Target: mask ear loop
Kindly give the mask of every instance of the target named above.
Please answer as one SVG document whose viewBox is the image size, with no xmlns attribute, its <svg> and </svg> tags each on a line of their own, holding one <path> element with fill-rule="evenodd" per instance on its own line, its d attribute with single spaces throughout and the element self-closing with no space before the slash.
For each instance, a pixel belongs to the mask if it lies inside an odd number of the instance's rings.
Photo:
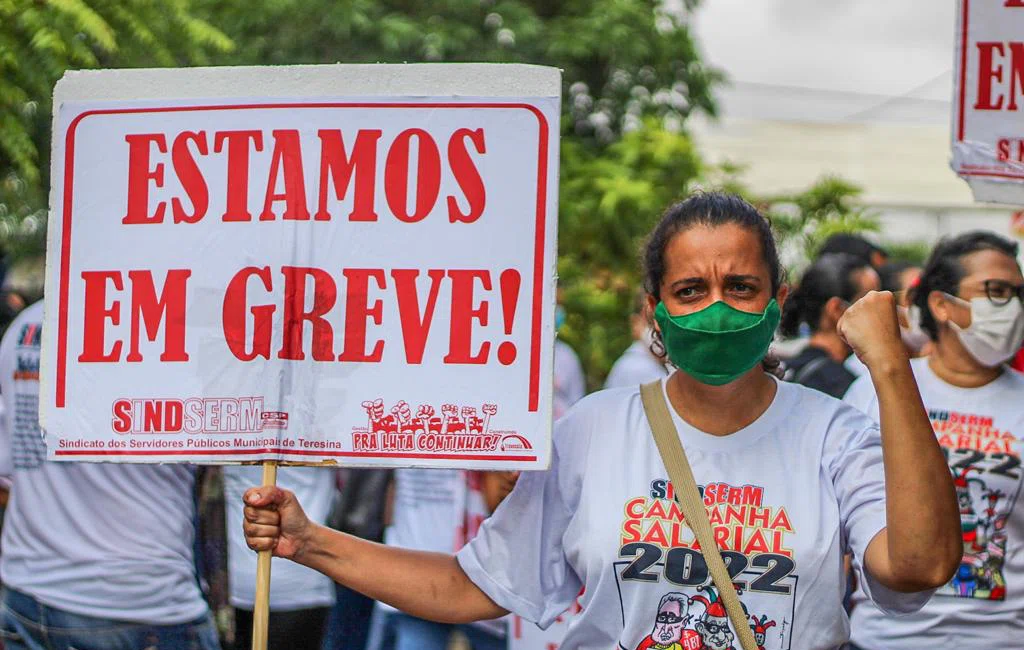
<svg viewBox="0 0 1024 650">
<path fill-rule="evenodd" d="M 959 303 L 963 306 L 969 307 L 971 306 L 971 302 L 964 299 L 944 291 L 941 293 L 945 299 L 948 299 Z"/>
<path fill-rule="evenodd" d="M 966 308 L 971 312 L 972 318 L 972 324 L 974 321 L 974 310 L 971 302 L 957 296 L 948 293 L 944 291 L 941 292 L 944 299 L 957 303 Z M 947 319 L 943 324 L 951 327 L 957 331 L 961 331 L 966 328 L 961 328 L 956 322 L 951 319 Z"/>
</svg>

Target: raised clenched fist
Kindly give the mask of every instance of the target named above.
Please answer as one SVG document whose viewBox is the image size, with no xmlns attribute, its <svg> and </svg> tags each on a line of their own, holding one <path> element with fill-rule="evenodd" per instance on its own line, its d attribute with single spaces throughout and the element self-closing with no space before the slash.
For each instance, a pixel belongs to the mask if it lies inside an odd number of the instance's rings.
<svg viewBox="0 0 1024 650">
<path fill-rule="evenodd" d="M 906 359 L 906 352 L 901 340 L 896 308 L 896 302 L 892 293 L 887 291 L 880 292 L 872 291 L 849 307 L 840 320 L 837 326 L 838 332 L 865 365 L 871 370 L 882 363 Z"/>
</svg>

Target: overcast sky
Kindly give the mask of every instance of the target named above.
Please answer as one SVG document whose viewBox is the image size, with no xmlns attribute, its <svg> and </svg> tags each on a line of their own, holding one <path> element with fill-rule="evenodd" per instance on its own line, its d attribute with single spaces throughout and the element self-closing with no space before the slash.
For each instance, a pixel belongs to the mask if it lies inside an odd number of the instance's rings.
<svg viewBox="0 0 1024 650">
<path fill-rule="evenodd" d="M 900 96 L 907 94 L 916 98 L 948 100 L 951 95 L 955 0 L 705 0 L 697 16 L 697 33 L 708 61 L 726 71 L 735 83 L 751 82 Z"/>
<path fill-rule="evenodd" d="M 703 0 L 694 25 L 707 62 L 724 70 L 734 85 L 717 90 L 722 120 L 708 123 L 699 117 L 690 124 L 709 156 L 749 164 L 748 180 L 767 191 L 805 186 L 825 172 L 836 173 L 865 187 L 869 199 L 902 203 L 970 203 L 965 186 L 948 170 L 948 139 L 953 81 L 956 0 Z M 846 128 L 867 123 L 880 128 Z"/>
</svg>

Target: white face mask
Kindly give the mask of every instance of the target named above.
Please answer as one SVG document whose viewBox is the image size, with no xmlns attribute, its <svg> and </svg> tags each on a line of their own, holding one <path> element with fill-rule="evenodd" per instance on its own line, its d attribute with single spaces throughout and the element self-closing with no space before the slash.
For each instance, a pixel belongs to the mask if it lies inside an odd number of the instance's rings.
<svg viewBox="0 0 1024 650">
<path fill-rule="evenodd" d="M 986 367 L 995 367 L 1010 359 L 1019 351 L 1024 340 L 1024 306 L 1019 299 L 1011 299 L 1006 305 L 996 306 L 986 297 L 977 297 L 968 302 L 960 298 L 946 294 L 951 299 L 971 307 L 971 326 L 964 328 L 949 320 L 949 325 L 958 335 L 961 342 L 974 359 Z"/>
<path fill-rule="evenodd" d="M 915 304 L 909 307 L 897 306 L 897 308 L 904 316 L 908 323 L 908 327 L 901 326 L 901 337 L 906 347 L 915 354 L 921 351 L 931 340 L 929 334 L 922 329 L 920 323 L 920 310 Z"/>
</svg>

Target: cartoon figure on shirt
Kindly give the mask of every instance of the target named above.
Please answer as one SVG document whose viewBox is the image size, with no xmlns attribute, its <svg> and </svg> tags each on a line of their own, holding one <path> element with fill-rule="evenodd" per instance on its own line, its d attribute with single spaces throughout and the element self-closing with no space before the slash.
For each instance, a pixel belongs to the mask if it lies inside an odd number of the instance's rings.
<svg viewBox="0 0 1024 650">
<path fill-rule="evenodd" d="M 970 466 L 960 471 L 960 475 L 954 475 L 954 483 L 959 504 L 961 519 L 964 553 L 977 553 L 985 549 L 985 532 L 983 528 L 979 530 L 980 519 L 975 511 L 969 487 L 973 484 L 980 485 L 983 490 L 986 484 L 980 478 L 968 478 L 967 474 L 972 470 L 980 471 L 977 467 Z"/>
<path fill-rule="evenodd" d="M 1005 548 L 1005 532 L 1006 514 L 999 514 L 997 506 L 1000 500 L 1005 498 L 1006 494 L 998 490 L 986 489 L 982 494 L 982 500 L 987 504 L 984 510 L 984 516 L 980 522 L 983 529 L 982 536 L 986 542 L 995 542 L 999 548 Z"/>
<path fill-rule="evenodd" d="M 700 635 L 702 641 L 701 650 L 734 650 L 733 643 L 735 636 L 730 627 L 728 616 L 723 603 L 719 598 L 717 593 L 711 586 L 705 589 L 710 594 L 707 598 L 700 595 L 693 597 L 693 601 L 700 602 L 705 605 L 705 612 L 695 626 L 696 630 Z"/>
<path fill-rule="evenodd" d="M 987 483 L 980 478 L 967 476 L 972 470 L 982 472 L 979 468 L 971 466 L 954 473 L 954 483 L 960 508 L 964 556 L 956 573 L 949 585 L 952 594 L 961 597 L 995 600 L 1003 600 L 1006 594 L 1006 585 L 1002 569 L 1005 559 L 1007 512 L 1000 512 L 999 504 L 1007 495 L 998 489 L 991 489 Z M 977 504 L 972 496 L 972 490 L 981 497 Z"/>
<path fill-rule="evenodd" d="M 983 568 L 980 582 L 983 583 L 987 598 L 991 600 L 1004 600 L 1006 596 L 1006 586 L 1001 573 L 994 568 L 997 562 L 989 562 Z"/>
<path fill-rule="evenodd" d="M 1007 542 L 1006 525 L 1008 516 L 1006 512 L 998 513 L 997 505 L 1001 499 L 1006 498 L 1006 494 L 998 490 L 988 490 L 983 494 L 983 498 L 988 504 L 985 510 L 985 522 L 986 537 L 988 541 L 986 552 L 978 557 L 983 560 L 979 582 L 979 593 L 974 594 L 978 597 L 984 597 L 991 600 L 1003 600 L 1006 596 L 1006 585 L 1002 568 L 1005 558 L 1005 550 Z"/>
<path fill-rule="evenodd" d="M 753 615 L 750 617 L 753 622 L 751 626 L 759 650 L 765 650 L 765 644 L 767 636 L 767 630 L 772 627 L 777 626 L 774 620 L 769 621 L 767 615 L 762 615 L 760 619 Z"/>
<path fill-rule="evenodd" d="M 636 650 L 688 650 L 696 646 L 694 642 L 684 644 L 684 639 L 695 641 L 696 633 L 684 628 L 691 618 L 689 614 L 690 599 L 684 594 L 677 592 L 671 592 L 661 598 L 652 632 L 637 645 Z"/>
<path fill-rule="evenodd" d="M 951 582 L 951 585 L 957 595 L 964 597 L 973 597 L 977 587 L 977 569 L 969 562 L 962 562 Z"/>
</svg>

